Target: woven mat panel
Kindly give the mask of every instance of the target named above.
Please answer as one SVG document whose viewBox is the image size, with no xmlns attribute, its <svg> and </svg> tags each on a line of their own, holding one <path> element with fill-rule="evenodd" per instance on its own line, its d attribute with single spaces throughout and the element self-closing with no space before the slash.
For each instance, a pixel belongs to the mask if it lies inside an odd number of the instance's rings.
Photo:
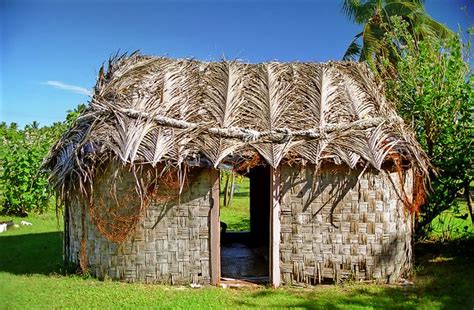
<svg viewBox="0 0 474 310">
<path fill-rule="evenodd" d="M 109 278 L 134 282 L 183 284 L 190 283 L 209 283 L 210 279 L 209 258 L 209 236 L 208 219 L 211 203 L 210 193 L 211 187 L 211 181 L 209 171 L 204 169 L 189 189 L 181 195 L 179 202 L 174 202 L 163 205 L 152 202 L 139 222 L 133 236 L 119 245 L 104 238 L 86 215 L 86 233 L 87 261 L 89 272 L 99 278 Z M 80 205 L 72 204 L 70 210 L 70 244 L 71 261 L 79 264 L 82 230 L 81 218 L 82 210 Z M 134 178 L 130 175 L 130 186 L 134 186 Z"/>
<path fill-rule="evenodd" d="M 407 274 L 411 267 L 411 251 L 412 217 L 406 209 L 399 196 L 403 184 L 406 193 L 410 198 L 413 185 L 411 171 L 405 171 L 403 180 L 395 173 L 378 172 L 369 170 L 361 174 L 361 170 L 323 170 L 315 176 L 313 167 L 297 167 L 283 166 L 281 170 L 281 213 L 280 268 L 283 281 L 287 284 L 315 284 L 330 279 L 338 282 L 348 279 L 359 281 L 372 280 L 379 282 L 394 282 Z"/>
</svg>

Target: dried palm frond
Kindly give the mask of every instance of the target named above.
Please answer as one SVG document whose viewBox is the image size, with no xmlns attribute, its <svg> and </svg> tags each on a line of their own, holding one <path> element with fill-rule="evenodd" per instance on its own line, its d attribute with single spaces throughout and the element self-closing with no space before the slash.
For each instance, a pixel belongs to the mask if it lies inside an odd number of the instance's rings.
<svg viewBox="0 0 474 310">
<path fill-rule="evenodd" d="M 51 150 L 43 166 L 51 171 L 51 182 L 63 193 L 74 190 L 85 191 L 92 186 L 98 167 L 108 160 L 114 160 L 130 166 L 165 163 L 177 167 L 190 158 L 205 158 L 215 167 L 224 160 L 228 163 L 230 158 L 245 158 L 244 154 L 259 154 L 269 165 L 276 167 L 288 156 L 292 162 L 299 159 L 318 165 L 324 159 L 331 159 L 338 163 L 343 162 L 352 168 L 360 163 L 380 169 L 388 154 L 397 153 L 426 175 L 431 165 L 413 135 L 396 113 L 390 103 L 385 100 L 382 87 L 377 83 L 366 64 L 348 62 L 310 63 L 274 63 L 250 64 L 233 61 L 210 62 L 142 56 L 136 53 L 129 56 L 118 55 L 109 61 L 108 69 L 101 68 L 90 105 Z"/>
</svg>

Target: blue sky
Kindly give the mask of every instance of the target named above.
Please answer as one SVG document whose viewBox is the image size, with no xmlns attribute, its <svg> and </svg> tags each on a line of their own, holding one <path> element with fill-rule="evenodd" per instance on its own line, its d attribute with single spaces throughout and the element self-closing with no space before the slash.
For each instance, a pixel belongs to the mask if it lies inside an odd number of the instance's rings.
<svg viewBox="0 0 474 310">
<path fill-rule="evenodd" d="M 228 1 L 134 1 L 90 0 L 76 1 L 46 0 L 26 1 L 0 0 L 0 121 L 15 122 L 22 126 L 35 120 L 44 125 L 63 120 L 68 110 L 88 101 L 88 91 L 93 87 L 99 66 L 117 51 L 129 51 L 140 50 L 143 54 L 166 55 L 173 57 L 192 57 L 203 60 L 236 59 L 252 62 L 275 60 L 286 61 L 317 61 L 340 60 L 347 46 L 360 27 L 350 22 L 340 11 L 340 0 L 300 1 Z M 426 9 L 430 15 L 454 29 L 460 25 L 465 29 L 474 22 L 474 0 L 426 0 Z"/>
</svg>

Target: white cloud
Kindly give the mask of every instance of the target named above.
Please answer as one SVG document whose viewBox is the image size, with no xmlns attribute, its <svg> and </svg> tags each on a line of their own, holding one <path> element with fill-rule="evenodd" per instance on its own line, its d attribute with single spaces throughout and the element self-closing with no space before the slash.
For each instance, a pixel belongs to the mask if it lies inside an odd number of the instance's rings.
<svg viewBox="0 0 474 310">
<path fill-rule="evenodd" d="M 79 86 L 67 84 L 64 83 L 59 81 L 47 81 L 42 83 L 42 84 L 47 85 L 60 89 L 68 91 L 75 93 L 91 96 L 92 92 L 89 90 L 85 88 Z"/>
</svg>

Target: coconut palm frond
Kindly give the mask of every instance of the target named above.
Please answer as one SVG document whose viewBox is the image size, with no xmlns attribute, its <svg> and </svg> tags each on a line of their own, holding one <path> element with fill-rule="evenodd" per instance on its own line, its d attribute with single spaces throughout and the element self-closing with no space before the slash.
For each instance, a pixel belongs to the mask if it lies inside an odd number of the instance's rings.
<svg viewBox="0 0 474 310">
<path fill-rule="evenodd" d="M 322 64 L 310 63 L 293 64 L 294 80 L 293 79 L 294 86 L 294 95 L 292 99 L 295 103 L 292 108 L 295 114 L 299 115 L 298 119 L 294 121 L 299 128 L 301 123 L 308 124 L 309 127 L 317 127 L 321 118 L 320 111 L 320 105 L 321 95 L 320 82 L 322 70 L 321 71 Z"/>
<path fill-rule="evenodd" d="M 306 160 L 315 165 L 319 165 L 324 153 L 329 145 L 329 139 L 323 139 L 316 141 L 309 141 L 304 143 L 300 143 L 296 145 L 293 149 L 293 151 Z"/>
<path fill-rule="evenodd" d="M 362 1 L 360 0 L 343 0 L 342 5 L 342 12 L 353 21 L 359 24 L 361 24 L 371 17 L 375 8 L 379 6 L 379 1 L 373 0 Z"/>
<path fill-rule="evenodd" d="M 333 134 L 333 138 L 329 142 L 325 150 L 328 154 L 336 156 L 339 158 L 351 168 L 354 168 L 360 160 L 361 156 L 365 151 L 364 143 L 363 142 L 366 134 L 362 131 L 347 131 L 337 134 Z"/>
<path fill-rule="evenodd" d="M 292 96 L 294 91 L 293 74 L 293 67 L 289 64 L 272 62 L 258 66 L 258 79 L 254 80 L 255 84 L 253 97 L 255 98 L 254 102 L 255 106 L 253 113 L 255 118 L 261 121 L 255 129 L 259 130 L 270 131 L 276 128 L 287 128 L 287 119 L 285 119 L 286 112 L 292 108 L 293 104 Z M 272 167 L 276 167 L 286 153 L 291 147 L 291 140 L 277 145 L 273 144 L 252 144 L 255 148 L 267 161 Z"/>
<path fill-rule="evenodd" d="M 320 120 L 320 127 L 324 127 L 327 124 L 334 124 L 350 122 L 353 118 L 353 114 L 345 92 L 341 91 L 344 87 L 345 77 L 334 63 L 331 63 L 323 66 L 321 75 L 320 84 L 321 93 L 320 110 L 321 119 Z"/>
<path fill-rule="evenodd" d="M 207 65 L 204 71 L 203 78 L 205 87 L 203 94 L 203 105 L 201 105 L 202 113 L 206 113 L 210 116 L 205 119 L 217 126 L 223 128 L 229 128 L 238 126 L 242 116 L 242 110 L 240 109 L 244 103 L 242 93 L 246 65 L 235 62 L 226 62 L 212 63 Z M 240 146 L 240 143 L 231 143 L 219 137 L 199 137 L 200 144 L 206 146 L 206 154 L 216 167 L 220 161 Z"/>
<path fill-rule="evenodd" d="M 429 16 L 423 6 L 424 1 L 416 0 L 344 0 L 342 6 L 342 12 L 353 21 L 360 25 L 363 25 L 363 31 L 356 36 L 349 46 L 343 59 L 346 60 L 355 60 L 354 57 L 360 55 L 359 60 L 366 61 L 375 65 L 382 58 L 389 59 L 393 66 L 396 60 L 391 53 L 386 42 L 385 35 L 391 31 L 393 17 L 400 17 L 409 24 L 408 30 L 415 38 L 422 39 L 446 39 L 453 36 L 453 32 L 449 30 L 446 26 L 436 21 Z"/>
<path fill-rule="evenodd" d="M 278 63 L 251 64 L 225 61 L 214 63 L 151 57 L 134 54 L 129 57 L 116 56 L 106 70 L 101 70 L 90 105 L 51 150 L 43 165 L 52 173 L 51 181 L 63 194 L 65 189 L 87 191 L 101 166 L 108 161 L 116 161 L 133 166 L 147 164 L 155 166 L 162 163 L 176 167 L 192 159 L 201 158 L 203 163 L 216 166 L 223 161 L 241 160 L 256 152 L 270 165 L 275 167 L 285 160 L 309 162 L 319 165 L 323 159 L 344 163 L 352 169 L 362 162 L 379 169 L 389 153 L 397 152 L 426 174 L 430 163 L 413 136 L 383 96 L 383 90 L 365 64 L 346 62 L 341 63 L 331 62 L 322 64 L 308 63 Z"/>
<path fill-rule="evenodd" d="M 380 170 L 383 162 L 387 154 L 391 151 L 393 147 L 399 143 L 397 139 L 391 135 L 390 131 L 382 124 L 377 127 L 378 128 L 373 129 L 367 142 L 366 146 L 367 146 L 365 154 L 367 159 L 376 169 Z"/>
<path fill-rule="evenodd" d="M 359 56 L 360 56 L 362 47 L 360 43 L 359 42 L 361 37 L 363 33 L 362 32 L 354 36 L 354 38 L 349 45 L 342 58 L 342 60 L 347 61 L 356 61 Z"/>
</svg>

